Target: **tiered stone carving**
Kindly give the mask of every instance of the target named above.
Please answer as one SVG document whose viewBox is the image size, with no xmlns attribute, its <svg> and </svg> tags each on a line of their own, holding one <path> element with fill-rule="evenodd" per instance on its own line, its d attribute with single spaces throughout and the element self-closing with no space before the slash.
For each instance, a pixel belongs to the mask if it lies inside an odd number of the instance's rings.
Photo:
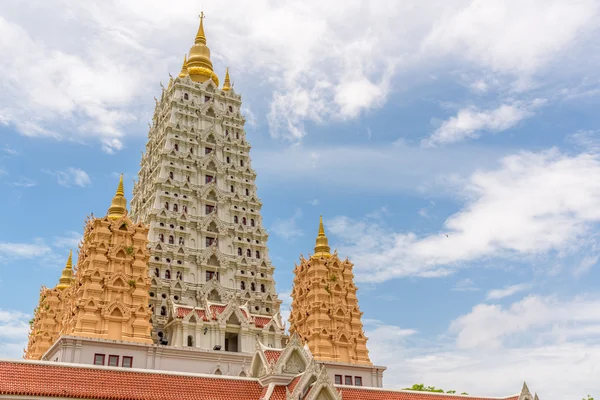
<svg viewBox="0 0 600 400">
<path fill-rule="evenodd" d="M 152 314 L 148 308 L 150 283 L 147 264 L 149 257 L 147 236 L 148 228 L 140 223 L 134 224 L 127 215 L 122 176 L 107 217 L 101 218 L 90 218 L 86 223 L 83 240 L 79 253 L 75 282 L 67 291 L 62 333 L 68 335 L 147 343 L 152 343 L 150 319 Z"/>
<path fill-rule="evenodd" d="M 79 247 L 79 255 L 77 265 L 77 274 L 73 274 L 71 251 L 58 285 L 53 289 L 41 288 L 39 305 L 34 312 L 27 348 L 24 357 L 28 359 L 40 359 L 44 354 L 61 335 L 89 337 L 145 343 L 152 343 L 151 334 L 151 313 L 148 308 L 150 280 L 148 276 L 148 260 L 149 256 L 147 234 L 149 229 L 141 224 L 134 224 L 127 215 L 122 176 L 107 216 L 100 218 L 88 218 L 84 230 L 84 238 Z"/>
<path fill-rule="evenodd" d="M 263 227 L 260 213 L 262 204 L 256 193 L 256 174 L 251 167 L 250 148 L 244 129 L 245 120 L 241 113 L 241 96 L 234 91 L 227 71 L 223 88 L 218 88 L 218 77 L 213 73 L 202 20 L 194 43 L 178 77 L 171 78 L 156 107 L 131 204 L 132 219 L 149 225 L 150 256 L 149 269 L 152 280 L 150 305 L 153 311 L 154 340 L 159 343 L 185 346 L 189 341 L 180 337 L 182 333 L 173 331 L 176 325 L 167 322 L 179 318 L 172 314 L 176 308 L 206 309 L 204 286 L 215 280 L 221 289 L 219 300 L 211 300 L 215 304 L 225 305 L 234 296 L 240 304 L 245 304 L 252 316 L 271 319 L 278 314 L 281 302 L 277 297 L 273 275 L 274 268 L 269 260 L 267 245 L 268 234 Z M 201 335 L 200 341 L 190 340 L 194 347 L 212 348 L 214 339 L 204 341 L 205 335 Z M 275 326 L 278 348 L 284 331 L 282 323 Z M 243 341 L 237 349 L 243 352 L 253 352 L 253 344 L 248 347 Z"/>
<path fill-rule="evenodd" d="M 30 322 L 30 330 L 27 347 L 23 358 L 39 360 L 44 354 L 58 338 L 62 327 L 63 310 L 64 310 L 65 289 L 71 286 L 73 281 L 72 266 L 72 252 L 71 252 L 58 284 L 55 288 L 51 289 L 42 286 L 40 293 L 40 299 L 38 305 L 34 311 L 34 315 Z"/>
<path fill-rule="evenodd" d="M 343 261 L 338 258 L 337 253 L 331 254 L 321 218 L 318 236 L 316 241 L 315 254 L 308 259 L 301 257 L 301 263 L 294 268 L 295 274 L 290 319 L 290 334 L 295 332 L 305 341 L 316 360 L 340 362 L 352 364 L 371 365 L 366 345 L 367 339 L 364 335 L 360 312 L 356 295 L 357 289 L 353 282 L 352 263 L 347 259 Z"/>
</svg>

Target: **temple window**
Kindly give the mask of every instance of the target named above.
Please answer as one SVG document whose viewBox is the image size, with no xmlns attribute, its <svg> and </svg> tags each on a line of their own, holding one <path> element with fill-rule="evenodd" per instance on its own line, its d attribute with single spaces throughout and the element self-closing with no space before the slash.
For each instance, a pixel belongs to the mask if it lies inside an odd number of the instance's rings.
<svg viewBox="0 0 600 400">
<path fill-rule="evenodd" d="M 251 283 L 251 291 L 255 291 L 255 283 Z"/>
<path fill-rule="evenodd" d="M 171 275 L 170 270 L 167 270 L 165 273 L 165 278 L 167 279 L 171 279 Z"/>
<path fill-rule="evenodd" d="M 228 155 L 226 158 L 226 162 L 229 163 L 230 163 L 230 158 Z"/>
<path fill-rule="evenodd" d="M 246 188 L 245 191 L 246 196 L 249 196 L 249 189 Z"/>
<path fill-rule="evenodd" d="M 173 172 L 169 172 L 169 177 L 170 179 L 174 179 L 174 173 Z"/>
<path fill-rule="evenodd" d="M 189 181 L 190 183 L 190 176 L 189 175 L 186 177 L 188 183 Z"/>
<path fill-rule="evenodd" d="M 190 153 L 193 154 L 195 154 L 193 152 L 193 148 L 190 148 Z"/>
<path fill-rule="evenodd" d="M 337 385 L 341 385 L 342 383 L 342 375 L 335 375 L 335 384 Z"/>
<path fill-rule="evenodd" d="M 123 356 L 122 361 L 122 367 L 127 368 L 132 368 L 133 361 L 133 357 L 129 356 Z"/>
<path fill-rule="evenodd" d="M 213 279 L 213 277 L 219 278 L 219 276 L 218 272 L 210 271 L 206 271 L 206 281 L 208 282 Z"/>
<path fill-rule="evenodd" d="M 228 136 L 228 132 L 229 133 L 227 128 L 225 131 L 225 135 Z"/>
<path fill-rule="evenodd" d="M 237 251 L 238 255 L 238 256 L 242 256 L 242 249 L 240 248 L 239 247 Z"/>
<path fill-rule="evenodd" d="M 103 354 L 95 354 L 94 357 L 94 365 L 104 365 L 105 359 L 105 355 Z"/>
<path fill-rule="evenodd" d="M 244 217 L 242 217 L 242 224 L 245 225 L 247 224 L 246 218 Z"/>
<path fill-rule="evenodd" d="M 211 182 L 212 182 L 213 178 L 213 176 L 207 175 L 205 177 L 205 183 L 208 184 Z"/>
<path fill-rule="evenodd" d="M 347 385 L 351 385 L 349 386 L 353 385 L 353 381 L 352 376 L 345 376 L 345 380 L 344 384 Z"/>
<path fill-rule="evenodd" d="M 183 205 L 182 208 L 183 213 L 187 213 L 187 206 L 185 205 Z"/>
<path fill-rule="evenodd" d="M 245 283 L 243 280 L 240 284 L 240 288 L 241 290 L 245 290 L 246 286 L 245 287 Z"/>
<path fill-rule="evenodd" d="M 209 247 L 213 244 L 215 239 L 210 237 L 207 237 L 205 243 L 206 243 L 206 247 Z"/>
<path fill-rule="evenodd" d="M 179 205 L 175 204 L 173 206 L 173 211 L 178 212 L 178 206 Z"/>
<path fill-rule="evenodd" d="M 166 307 L 164 306 L 161 307 L 161 311 L 160 315 L 162 316 L 166 316 L 167 314 Z"/>
<path fill-rule="evenodd" d="M 109 355 L 108 364 L 108 366 L 113 367 L 118 367 L 119 365 L 119 358 L 121 358 L 117 355 Z"/>
<path fill-rule="evenodd" d="M 174 244 L 174 238 L 171 234 L 169 237 L 168 243 L 170 244 Z"/>
<path fill-rule="evenodd" d="M 175 151 L 179 151 L 179 147 L 178 144 L 175 144 L 174 147 Z"/>
<path fill-rule="evenodd" d="M 215 207 L 211 205 L 205 205 L 205 211 L 206 215 L 208 215 L 212 213 L 213 212 Z"/>
<path fill-rule="evenodd" d="M 189 95 L 186 93 L 184 93 L 184 100 L 188 100 L 189 99 Z"/>
<path fill-rule="evenodd" d="M 254 219 L 252 219 L 250 220 L 250 224 L 253 228 L 255 226 L 255 222 Z"/>
<path fill-rule="evenodd" d="M 234 187 L 232 184 L 230 187 L 230 192 L 233 193 L 234 193 Z"/>
<path fill-rule="evenodd" d="M 187 346 L 190 347 L 194 347 L 193 338 L 191 335 L 188 335 L 187 340 Z"/>
<path fill-rule="evenodd" d="M 157 267 L 154 272 L 155 276 L 156 277 L 160 277 L 159 269 Z"/>
<path fill-rule="evenodd" d="M 239 221 L 238 216 L 234 216 L 234 223 L 236 223 L 236 225 Z"/>
<path fill-rule="evenodd" d="M 251 250 L 249 249 L 247 249 L 246 253 L 247 257 L 251 257 Z"/>
<path fill-rule="evenodd" d="M 244 167 L 242 166 L 244 166 L 244 161 L 242 160 L 240 160 L 240 166 Z"/>
<path fill-rule="evenodd" d="M 256 254 L 256 258 L 259 259 L 260 259 L 260 253 L 258 250 L 254 253 Z"/>
<path fill-rule="evenodd" d="M 362 377 L 355 377 L 355 386 L 362 386 Z"/>
<path fill-rule="evenodd" d="M 211 99 L 211 97 L 209 96 L 205 96 L 205 102 L 209 102 Z"/>
<path fill-rule="evenodd" d="M 179 240 L 179 245 L 184 245 L 184 238 L 180 237 Z"/>
<path fill-rule="evenodd" d="M 266 289 L 265 291 L 265 286 L 266 285 L 262 284 L 260 285 L 260 289 L 262 293 L 265 293 Z"/>
<path fill-rule="evenodd" d="M 209 154 L 211 153 L 213 149 L 211 148 L 207 148 L 209 147 L 205 148 L 205 155 Z"/>
<path fill-rule="evenodd" d="M 160 242 L 164 242 L 164 234 L 159 234 L 159 240 Z"/>
<path fill-rule="evenodd" d="M 236 139 L 239 139 L 239 132 L 236 132 Z"/>
</svg>

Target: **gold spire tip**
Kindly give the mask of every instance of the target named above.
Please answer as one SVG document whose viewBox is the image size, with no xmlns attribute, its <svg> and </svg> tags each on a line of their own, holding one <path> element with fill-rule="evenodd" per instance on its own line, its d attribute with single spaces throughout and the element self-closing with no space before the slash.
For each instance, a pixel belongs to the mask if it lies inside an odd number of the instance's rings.
<svg viewBox="0 0 600 400">
<path fill-rule="evenodd" d="M 65 289 L 70 286 L 73 280 L 72 261 L 72 250 L 71 248 L 69 255 L 66 265 L 62 272 L 61 276 L 59 280 L 59 284 L 55 287 L 61 290 Z"/>
<path fill-rule="evenodd" d="M 325 234 L 322 215 L 320 217 L 319 232 L 316 241 L 315 252 L 315 256 L 319 256 L 330 257 L 330 248 L 328 244 L 328 239 Z"/>
<path fill-rule="evenodd" d="M 123 174 L 121 172 L 120 177 L 120 181 L 116 193 L 117 194 L 113 197 L 111 205 L 108 211 L 108 217 L 111 219 L 118 219 L 126 214 L 126 200 L 124 196 Z"/>
<path fill-rule="evenodd" d="M 198 44 L 199 43 L 206 44 L 206 39 L 203 24 L 204 15 L 203 10 L 199 16 L 200 20 L 200 24 L 196 37 L 196 41 L 194 41 Z"/>
<path fill-rule="evenodd" d="M 229 91 L 231 88 L 230 76 L 229 75 L 228 67 L 226 67 L 226 75 L 224 81 L 222 90 L 225 91 Z"/>
</svg>

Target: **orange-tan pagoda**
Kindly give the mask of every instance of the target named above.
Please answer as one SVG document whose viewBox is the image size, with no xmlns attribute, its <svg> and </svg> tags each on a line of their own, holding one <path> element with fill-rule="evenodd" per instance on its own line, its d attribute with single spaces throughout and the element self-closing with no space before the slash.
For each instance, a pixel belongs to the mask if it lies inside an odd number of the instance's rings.
<svg viewBox="0 0 600 400">
<path fill-rule="evenodd" d="M 316 360 L 365 365 L 372 365 L 368 355 L 361 317 L 356 294 L 357 289 L 353 282 L 352 264 L 348 259 L 341 261 L 336 252 L 331 255 L 321 216 L 314 255 L 307 259 L 302 256 L 299 263 L 294 270 L 295 274 L 290 319 L 290 334 L 297 333 L 307 345 Z"/>
<path fill-rule="evenodd" d="M 128 341 L 142 343 L 152 343 L 150 318 L 151 312 L 148 307 L 150 280 L 148 276 L 148 266 L 149 252 L 147 248 L 147 240 L 148 228 L 140 223 L 134 224 L 127 215 L 126 200 L 124 196 L 123 177 L 121 176 L 118 188 L 107 215 L 102 218 L 88 218 L 80 246 L 76 272 L 73 277 L 71 254 L 56 289 L 42 288 L 39 303 L 32 320 L 28 346 L 25 352 L 25 359 L 39 359 L 61 335 Z"/>
<path fill-rule="evenodd" d="M 73 282 L 72 259 L 72 250 L 69 257 L 58 284 L 55 288 L 51 289 L 43 286 L 40 291 L 40 298 L 39 303 L 30 322 L 30 332 L 28 340 L 28 345 L 25 351 L 25 358 L 30 359 L 40 359 L 43 355 L 59 337 L 62 324 L 63 312 L 65 301 L 65 289 L 69 288 Z"/>
</svg>

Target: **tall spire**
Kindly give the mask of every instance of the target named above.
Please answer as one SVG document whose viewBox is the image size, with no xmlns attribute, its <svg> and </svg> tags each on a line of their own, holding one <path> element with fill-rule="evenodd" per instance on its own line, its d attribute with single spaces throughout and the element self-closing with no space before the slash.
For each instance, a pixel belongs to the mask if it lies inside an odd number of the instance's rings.
<svg viewBox="0 0 600 400">
<path fill-rule="evenodd" d="M 203 22 L 204 16 L 203 11 L 200 16 L 200 25 L 195 40 L 194 45 L 190 48 L 189 55 L 187 62 L 187 70 L 191 79 L 195 82 L 205 82 L 210 79 L 211 79 L 218 88 L 219 85 L 219 79 L 213 70 L 213 66 L 210 57 L 210 49 L 206 46 L 207 42 L 204 30 Z"/>
<path fill-rule="evenodd" d="M 185 78 L 188 74 L 187 59 L 187 55 L 184 55 L 184 60 L 182 66 L 182 68 L 179 74 L 180 79 L 181 78 Z"/>
<path fill-rule="evenodd" d="M 206 43 L 207 43 L 203 25 L 203 23 L 204 15 L 203 10 L 200 15 L 200 25 L 195 39 L 195 43 L 198 44 L 202 44 L 206 45 Z"/>
<path fill-rule="evenodd" d="M 328 244 L 328 239 L 325 233 L 323 223 L 323 219 L 320 215 L 320 222 L 318 235 L 316 241 L 315 252 L 314 256 L 321 257 L 319 256 L 327 257 L 331 256 L 330 252 L 330 248 Z"/>
<path fill-rule="evenodd" d="M 71 284 L 73 279 L 72 262 L 72 250 L 70 250 L 70 253 L 65 267 L 62 272 L 62 274 L 59 280 L 59 284 L 55 287 L 61 290 L 68 288 Z"/>
<path fill-rule="evenodd" d="M 229 78 L 228 66 L 226 69 L 226 74 L 222 90 L 224 91 L 228 91 L 231 89 L 230 76 Z"/>
<path fill-rule="evenodd" d="M 113 198 L 111 205 L 108 211 L 108 217 L 111 219 L 117 219 L 123 217 L 126 213 L 127 209 L 126 208 L 126 200 L 124 196 L 123 178 L 123 174 L 121 174 L 119 184 L 117 189 L 116 194 Z"/>
</svg>

